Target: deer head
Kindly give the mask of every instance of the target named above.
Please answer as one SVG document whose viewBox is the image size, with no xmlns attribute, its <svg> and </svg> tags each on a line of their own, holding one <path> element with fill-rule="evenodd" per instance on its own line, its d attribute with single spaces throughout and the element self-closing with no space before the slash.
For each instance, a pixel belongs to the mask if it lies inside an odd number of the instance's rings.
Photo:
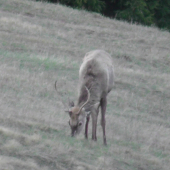
<svg viewBox="0 0 170 170">
<path fill-rule="evenodd" d="M 75 107 L 74 102 L 69 102 L 70 109 L 66 111 L 69 114 L 70 118 L 69 123 L 71 130 L 71 136 L 74 136 L 79 134 L 83 128 L 85 123 L 86 117 L 88 116 L 89 112 L 86 112 L 84 108 L 84 107 L 88 102 L 90 98 L 90 93 L 87 87 L 85 85 L 85 89 L 86 89 L 88 95 L 87 100 L 80 108 L 80 106 L 76 106 Z"/>
</svg>

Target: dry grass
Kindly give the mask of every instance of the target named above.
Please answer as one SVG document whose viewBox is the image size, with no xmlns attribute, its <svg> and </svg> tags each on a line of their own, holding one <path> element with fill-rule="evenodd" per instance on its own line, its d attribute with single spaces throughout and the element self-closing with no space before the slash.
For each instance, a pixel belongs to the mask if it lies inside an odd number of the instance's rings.
<svg viewBox="0 0 170 170">
<path fill-rule="evenodd" d="M 170 33 L 153 28 L 130 24 L 102 17 L 98 14 L 75 10 L 58 5 L 24 0 L 1 0 L 0 5 L 0 154 L 0 169 L 18 170 L 29 169 L 81 170 L 92 169 L 100 170 L 104 169 L 113 170 L 169 170 L 170 164 L 170 68 Z M 67 102 L 68 96 L 75 100 L 77 96 L 78 70 L 83 57 L 85 53 L 94 49 L 104 49 L 112 55 L 114 62 L 116 79 L 115 86 L 108 99 L 108 105 L 106 117 L 107 123 L 106 127 L 108 146 L 104 147 L 102 144 L 102 134 L 99 122 L 97 134 L 98 138 L 97 144 L 90 140 L 86 141 L 82 133 L 77 139 L 70 137 L 70 130 L 68 126 L 68 116 L 64 114 L 64 107 L 61 100 Z M 57 78 L 58 82 L 58 90 L 62 95 L 62 100 L 54 90 L 54 83 Z M 91 130 L 89 132 L 91 136 Z"/>
</svg>

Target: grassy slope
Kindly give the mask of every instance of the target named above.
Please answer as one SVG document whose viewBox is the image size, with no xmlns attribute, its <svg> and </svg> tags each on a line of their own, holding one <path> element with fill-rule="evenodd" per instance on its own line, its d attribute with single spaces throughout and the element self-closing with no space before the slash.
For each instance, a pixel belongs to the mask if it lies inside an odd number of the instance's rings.
<svg viewBox="0 0 170 170">
<path fill-rule="evenodd" d="M 66 170 L 105 169 L 114 170 L 158 170 L 162 169 L 169 170 L 170 164 L 170 65 L 170 34 L 157 29 L 133 25 L 102 17 L 98 14 L 75 10 L 58 5 L 49 4 L 22 0 L 1 0 L 0 5 L 0 165 L 1 169 L 33 169 L 37 170 L 41 169 L 45 170 L 49 169 Z M 75 139 L 70 137 L 70 131 L 67 123 L 68 117 L 64 112 L 64 106 L 61 101 L 67 101 L 68 95 L 75 100 L 77 95 L 78 72 L 79 66 L 85 53 L 94 49 L 104 49 L 112 55 L 114 61 L 116 80 L 115 87 L 108 98 L 108 105 L 106 117 L 107 123 L 106 127 L 108 147 L 102 146 L 102 137 L 101 128 L 99 122 L 97 135 L 98 139 L 97 143 L 92 142 L 89 138 L 87 142 L 82 135 Z M 54 90 L 54 83 L 57 78 L 58 82 L 58 91 L 62 94 L 62 98 Z M 91 129 L 89 133 L 91 137 Z"/>
</svg>

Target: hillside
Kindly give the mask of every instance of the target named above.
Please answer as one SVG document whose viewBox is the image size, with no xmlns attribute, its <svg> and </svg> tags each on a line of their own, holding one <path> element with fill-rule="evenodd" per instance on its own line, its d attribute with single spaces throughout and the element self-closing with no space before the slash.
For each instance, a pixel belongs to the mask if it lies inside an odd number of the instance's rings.
<svg viewBox="0 0 170 170">
<path fill-rule="evenodd" d="M 170 33 L 153 28 L 145 27 L 138 25 L 133 25 L 103 17 L 99 14 L 76 10 L 59 5 L 38 2 L 34 2 L 30 0 L 1 0 L 0 3 L 0 170 L 31 170 L 102 170 L 106 169 L 111 170 L 169 170 L 170 164 L 170 45 Z M 94 142 L 85 140 L 83 133 L 78 138 L 71 138 L 68 122 L 69 117 L 64 111 L 68 101 L 68 97 L 75 101 L 77 96 L 78 76 L 79 67 L 86 52 L 96 49 L 103 49 L 112 55 L 114 63 L 116 79 L 114 88 L 108 97 L 108 104 L 106 116 L 106 132 L 108 145 L 106 148 L 102 143 L 102 130 L 100 124 L 100 114 L 98 120 L 98 126 L 97 133 L 98 141 Z M 54 82 L 58 79 L 58 94 L 54 89 Z M 91 121 L 90 123 L 89 136 L 91 136 Z"/>
</svg>

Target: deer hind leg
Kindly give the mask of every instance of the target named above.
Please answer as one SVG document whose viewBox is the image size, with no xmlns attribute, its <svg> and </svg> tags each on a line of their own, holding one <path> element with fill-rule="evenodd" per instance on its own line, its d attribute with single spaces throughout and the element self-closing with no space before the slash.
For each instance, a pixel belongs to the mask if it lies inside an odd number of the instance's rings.
<svg viewBox="0 0 170 170">
<path fill-rule="evenodd" d="M 103 141 L 104 145 L 107 145 L 106 139 L 105 126 L 106 122 L 105 119 L 105 115 L 107 103 L 107 98 L 105 97 L 106 98 L 102 98 L 101 101 L 101 124 L 103 131 Z"/>
<path fill-rule="evenodd" d="M 94 115 L 92 117 L 92 140 L 97 141 L 96 133 L 97 127 L 97 117 L 98 116 Z"/>
<path fill-rule="evenodd" d="M 90 118 L 90 116 L 87 116 L 86 119 L 85 132 L 85 138 L 88 139 L 88 125 Z"/>
</svg>

